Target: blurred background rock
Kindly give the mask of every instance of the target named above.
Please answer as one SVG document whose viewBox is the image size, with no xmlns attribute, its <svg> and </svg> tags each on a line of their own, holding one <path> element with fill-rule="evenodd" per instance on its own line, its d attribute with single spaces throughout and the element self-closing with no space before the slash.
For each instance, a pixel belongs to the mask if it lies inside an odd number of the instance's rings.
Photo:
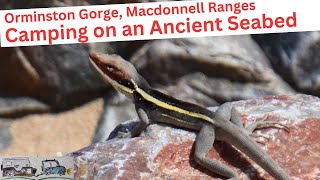
<svg viewBox="0 0 320 180">
<path fill-rule="evenodd" d="M 136 116 L 132 104 L 106 84 L 90 65 L 88 59 L 88 51 L 95 51 L 118 54 L 133 63 L 141 74 L 147 79 L 152 86 L 175 97 L 206 106 L 215 106 L 225 102 L 271 95 L 294 94 L 298 92 L 320 96 L 320 85 L 319 32 L 300 32 L 292 33 L 215 37 L 120 42 L 26 47 L 0 48 L 0 155 L 54 155 L 58 152 L 65 153 L 77 150 L 94 142 L 104 141 L 115 126 L 121 122 Z M 0 9 L 7 9 L 47 7 L 82 5 L 139 2 L 149 2 L 146 0 L 129 1 L 109 0 L 59 0 L 47 1 L 35 0 L 31 1 L 5 0 L 0 0 Z"/>
</svg>

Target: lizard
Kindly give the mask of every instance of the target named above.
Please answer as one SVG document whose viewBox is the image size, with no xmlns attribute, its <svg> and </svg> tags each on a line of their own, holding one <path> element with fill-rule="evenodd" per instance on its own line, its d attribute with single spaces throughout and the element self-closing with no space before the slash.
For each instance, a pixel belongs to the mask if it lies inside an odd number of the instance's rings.
<svg viewBox="0 0 320 180">
<path fill-rule="evenodd" d="M 244 127 L 242 123 L 240 113 L 228 103 L 223 104 L 216 112 L 211 111 L 202 106 L 182 101 L 151 88 L 145 79 L 140 75 L 132 64 L 121 57 L 117 55 L 111 55 L 95 52 L 89 52 L 89 58 L 91 63 L 107 82 L 108 82 L 117 90 L 133 101 L 138 116 L 140 120 L 129 132 L 119 132 L 116 137 L 134 137 L 138 135 L 151 123 L 156 122 L 187 129 L 197 132 L 195 143 L 194 158 L 195 162 L 200 165 L 213 172 L 232 180 L 239 179 L 239 175 L 234 170 L 219 162 L 208 158 L 206 156 L 212 147 L 215 140 L 223 141 L 230 144 L 245 154 L 277 180 L 286 180 L 290 179 L 289 175 L 267 154 L 250 135 L 250 133 Z M 259 123 L 251 128 L 252 132 Z"/>
</svg>

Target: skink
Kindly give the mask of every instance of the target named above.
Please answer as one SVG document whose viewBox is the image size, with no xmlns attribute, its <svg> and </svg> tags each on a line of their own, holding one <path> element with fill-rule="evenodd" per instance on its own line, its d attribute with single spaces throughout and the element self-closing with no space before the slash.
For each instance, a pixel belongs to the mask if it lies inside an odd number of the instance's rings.
<svg viewBox="0 0 320 180">
<path fill-rule="evenodd" d="M 286 173 L 252 138 L 242 124 L 241 118 L 238 112 L 227 103 L 223 105 L 215 112 L 210 111 L 205 108 L 198 105 L 182 101 L 162 93 L 150 87 L 147 82 L 137 71 L 133 65 L 119 56 L 103 54 L 95 52 L 90 52 L 89 58 L 93 65 L 102 76 L 117 90 L 125 95 L 133 101 L 140 121 L 130 132 L 125 133 L 119 132 L 118 137 L 133 137 L 139 135 L 148 125 L 150 121 L 154 121 L 198 131 L 195 143 L 195 147 L 194 158 L 196 162 L 211 171 L 231 179 L 239 179 L 238 175 L 234 170 L 219 162 L 205 157 L 216 140 L 224 141 L 234 146 L 253 160 L 273 177 L 278 180 L 289 180 L 290 178 Z"/>
</svg>

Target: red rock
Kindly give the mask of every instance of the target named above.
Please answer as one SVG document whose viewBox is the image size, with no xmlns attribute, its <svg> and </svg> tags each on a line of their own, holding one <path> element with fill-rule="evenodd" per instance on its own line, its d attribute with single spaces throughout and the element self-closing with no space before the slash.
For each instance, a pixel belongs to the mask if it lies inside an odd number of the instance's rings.
<svg viewBox="0 0 320 180">
<path fill-rule="evenodd" d="M 195 133 L 175 128 L 157 125 L 149 125 L 145 132 L 139 137 L 128 139 L 114 139 L 101 143 L 95 144 L 73 153 L 77 167 L 76 172 L 75 179 L 148 179 L 152 178 L 161 179 L 209 179 L 221 177 L 206 170 L 194 162 L 193 157 L 193 152 Z M 292 96 L 274 96 L 257 99 L 234 102 L 234 105 L 241 114 L 243 118 L 244 123 L 251 123 L 267 116 L 268 121 L 280 122 L 291 128 L 289 133 L 282 129 L 271 128 L 267 128 L 255 131 L 255 133 L 266 135 L 270 137 L 269 141 L 264 141 L 261 147 L 266 150 L 275 161 L 279 163 L 292 178 L 299 179 L 315 179 L 320 178 L 320 102 L 319 98 L 305 95 L 296 95 Z M 228 144 L 216 141 L 209 153 L 207 157 L 223 162 L 233 169 L 237 171 L 242 178 L 247 176 L 251 179 L 272 179 L 270 175 L 248 158 Z"/>
</svg>

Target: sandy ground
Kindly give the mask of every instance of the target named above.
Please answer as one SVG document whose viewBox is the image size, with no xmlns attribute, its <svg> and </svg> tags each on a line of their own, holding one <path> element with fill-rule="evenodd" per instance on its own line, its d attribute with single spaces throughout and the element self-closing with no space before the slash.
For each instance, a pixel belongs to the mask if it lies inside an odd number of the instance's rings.
<svg viewBox="0 0 320 180">
<path fill-rule="evenodd" d="M 11 121 L 8 124 L 10 132 L 13 137 L 12 143 L 7 149 L 0 151 L 0 156 L 54 156 L 58 154 L 63 154 L 75 151 L 89 145 L 95 130 L 99 118 L 102 111 L 103 103 L 103 99 L 98 99 L 73 110 L 57 114 L 51 114 L 31 115 Z"/>
</svg>

